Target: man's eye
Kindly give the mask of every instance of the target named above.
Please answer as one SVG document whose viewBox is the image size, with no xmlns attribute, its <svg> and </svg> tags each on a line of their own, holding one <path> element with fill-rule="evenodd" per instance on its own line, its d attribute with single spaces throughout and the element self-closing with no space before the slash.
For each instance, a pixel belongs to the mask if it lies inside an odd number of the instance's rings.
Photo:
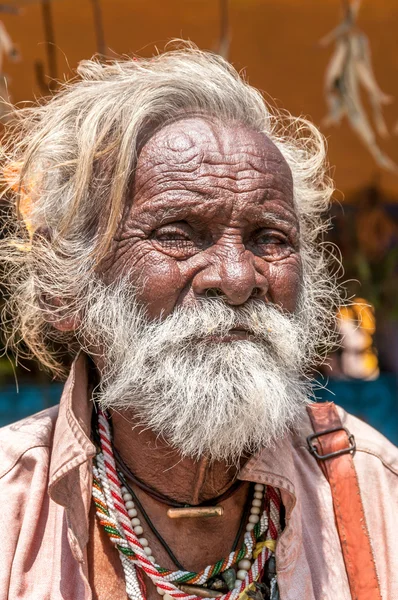
<svg viewBox="0 0 398 600">
<path fill-rule="evenodd" d="M 267 260 L 279 260 L 288 257 L 293 250 L 293 249 L 286 235 L 282 232 L 267 230 L 263 230 L 253 237 L 254 250 L 258 255 L 262 256 Z"/>
<path fill-rule="evenodd" d="M 285 235 L 281 233 L 278 233 L 270 231 L 261 231 L 254 239 L 255 243 L 261 245 L 272 244 L 279 245 L 287 243 L 287 239 Z"/>
<path fill-rule="evenodd" d="M 269 234 L 262 234 L 256 238 L 256 243 L 259 244 L 282 244 L 286 242 L 286 241 L 275 235 Z"/>
<path fill-rule="evenodd" d="M 158 229 L 154 232 L 151 237 L 158 247 L 160 249 L 164 252 L 178 259 L 184 259 L 189 257 L 196 253 L 197 249 L 188 229 L 186 231 L 182 228 L 175 226 L 169 226 Z"/>
<path fill-rule="evenodd" d="M 183 233 L 175 232 L 164 232 L 162 233 L 158 233 L 155 235 L 155 239 L 159 241 L 180 241 L 187 240 L 189 239 L 187 235 Z"/>
<path fill-rule="evenodd" d="M 185 232 L 177 231 L 159 231 L 154 235 L 154 239 L 164 247 L 188 247 L 192 245 L 192 242 L 189 237 Z"/>
</svg>

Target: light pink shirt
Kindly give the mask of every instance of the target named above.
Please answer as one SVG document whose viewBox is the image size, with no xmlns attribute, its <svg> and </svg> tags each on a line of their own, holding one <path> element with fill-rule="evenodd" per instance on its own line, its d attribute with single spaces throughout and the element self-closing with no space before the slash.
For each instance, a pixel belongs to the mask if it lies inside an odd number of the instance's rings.
<svg viewBox="0 0 398 600">
<path fill-rule="evenodd" d="M 91 461 L 96 451 L 90 439 L 91 404 L 89 400 L 85 360 L 82 355 L 73 366 L 59 405 L 0 430 L 0 600 L 88 600 L 92 598 L 87 576 L 88 515 L 91 499 Z M 281 600 L 347 600 L 351 598 L 335 523 L 329 485 L 316 462 L 307 449 L 306 436 L 312 432 L 309 421 L 306 417 L 302 429 L 282 440 L 273 451 L 264 451 L 250 460 L 240 473 L 240 478 L 271 485 L 280 489 L 286 512 L 286 527 L 277 545 L 276 558 Z M 360 484 L 383 600 L 398 600 L 398 449 L 365 423 L 339 409 L 343 423 L 356 438 L 357 448 L 354 460 Z"/>
</svg>

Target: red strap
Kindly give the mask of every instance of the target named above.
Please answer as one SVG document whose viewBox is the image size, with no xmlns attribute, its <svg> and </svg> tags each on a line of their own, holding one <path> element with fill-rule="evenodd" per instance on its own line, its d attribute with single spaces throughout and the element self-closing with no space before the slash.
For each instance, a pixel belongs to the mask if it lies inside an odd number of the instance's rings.
<svg viewBox="0 0 398 600">
<path fill-rule="evenodd" d="M 332 494 L 335 517 L 351 592 L 352 600 L 381 600 L 381 595 L 361 498 L 359 484 L 351 452 L 321 460 L 328 454 L 335 453 L 348 448 L 352 445 L 353 438 L 343 427 L 338 413 L 334 403 L 315 403 L 308 406 L 307 410 L 315 433 L 319 434 L 330 429 L 340 429 L 335 432 L 320 436 L 308 441 L 320 456 L 318 461 L 330 484 Z"/>
</svg>

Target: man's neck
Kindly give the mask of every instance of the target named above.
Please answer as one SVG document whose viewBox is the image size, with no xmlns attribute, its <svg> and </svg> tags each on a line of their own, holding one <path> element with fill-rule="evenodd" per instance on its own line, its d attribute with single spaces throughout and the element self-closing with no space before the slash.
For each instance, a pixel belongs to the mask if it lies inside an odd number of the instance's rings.
<svg viewBox="0 0 398 600">
<path fill-rule="evenodd" d="M 205 459 L 197 461 L 181 458 L 179 452 L 149 430 L 138 426 L 132 414 L 125 412 L 112 412 L 115 446 L 125 463 L 137 477 L 157 491 L 179 502 L 193 505 L 220 495 L 233 483 L 238 471 L 221 462 L 210 462 Z M 249 493 L 249 483 L 245 482 L 233 494 L 221 502 L 224 510 L 221 518 L 191 518 L 171 519 L 167 517 L 167 505 L 158 501 L 135 486 L 131 485 L 155 528 L 186 570 L 196 572 L 228 555 L 233 547 L 237 533 L 240 529 Z M 99 600 L 106 597 L 105 590 L 116 598 L 125 598 L 122 567 L 112 545 L 98 526 L 92 515 L 89 548 L 90 583 L 95 591 L 93 597 Z M 176 564 L 147 523 L 147 518 L 136 505 L 147 542 L 158 564 L 167 569 L 176 570 Z M 156 588 L 147 580 L 147 600 L 160 600 Z M 239 542 L 240 546 L 244 534 L 243 530 Z"/>
<path fill-rule="evenodd" d="M 152 431 L 137 424 L 131 412 L 119 412 L 112 412 L 114 436 L 114 444 L 126 464 L 136 477 L 157 491 L 179 502 L 195 505 L 223 494 L 230 486 L 236 478 L 239 468 L 228 466 L 224 461 L 211 461 L 207 458 L 196 460 L 188 458 L 182 458 L 180 453 Z"/>
</svg>

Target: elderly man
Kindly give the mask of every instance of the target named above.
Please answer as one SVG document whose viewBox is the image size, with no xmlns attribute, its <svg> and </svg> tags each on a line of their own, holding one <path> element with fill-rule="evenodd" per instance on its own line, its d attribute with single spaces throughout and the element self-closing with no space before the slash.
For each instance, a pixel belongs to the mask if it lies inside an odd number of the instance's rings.
<svg viewBox="0 0 398 600">
<path fill-rule="evenodd" d="M 271 113 L 260 96 L 223 59 L 188 47 L 145 60 L 129 60 L 103 64 L 88 60 L 79 66 L 79 78 L 44 105 L 19 111 L 3 163 L 10 202 L 16 206 L 0 250 L 9 291 L 9 343 L 22 346 L 57 376 L 70 369 L 60 405 L 2 430 L 0 488 L 3 526 L 0 599 L 147 600 L 200 599 L 369 600 L 398 598 L 397 500 L 398 451 L 374 430 L 330 404 L 312 406 L 308 370 L 332 344 L 337 285 L 327 270 L 327 255 L 320 241 L 332 187 L 326 173 L 324 140 L 314 126 L 303 120 Z"/>
</svg>

